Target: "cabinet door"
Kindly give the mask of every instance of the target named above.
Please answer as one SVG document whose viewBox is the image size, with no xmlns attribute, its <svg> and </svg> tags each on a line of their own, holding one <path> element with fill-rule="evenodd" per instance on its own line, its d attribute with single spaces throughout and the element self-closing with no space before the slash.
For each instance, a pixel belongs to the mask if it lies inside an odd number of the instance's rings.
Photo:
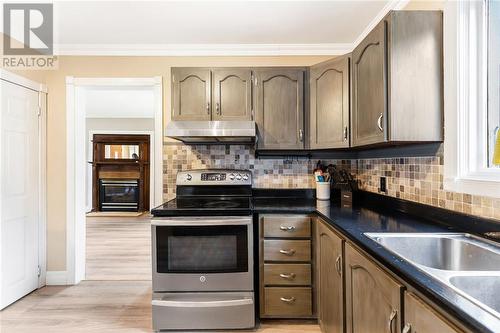
<svg viewBox="0 0 500 333">
<path fill-rule="evenodd" d="M 172 120 L 211 120 L 210 84 L 210 70 L 197 68 L 172 68 Z"/>
<path fill-rule="evenodd" d="M 352 111 L 352 144 L 355 146 L 379 143 L 384 142 L 387 138 L 387 107 L 386 38 L 386 22 L 382 20 L 359 45 L 353 52 L 352 59 L 353 100 Z"/>
<path fill-rule="evenodd" d="M 251 120 L 252 116 L 251 85 L 251 69 L 236 69 L 215 69 L 212 71 L 213 85 L 213 120 Z"/>
<path fill-rule="evenodd" d="M 405 325 L 403 329 L 403 333 L 433 333 L 437 332 L 442 333 L 458 333 L 462 331 L 454 327 L 445 320 L 430 307 L 412 293 L 405 292 L 404 300 L 405 308 Z"/>
<path fill-rule="evenodd" d="M 304 73 L 303 69 L 285 69 L 260 69 L 255 71 L 257 91 L 256 98 L 256 120 L 258 128 L 258 136 L 257 149 L 304 149 L 304 109 L 303 100 L 304 88 L 303 83 Z"/>
<path fill-rule="evenodd" d="M 349 57 L 344 57 L 311 67 L 310 88 L 310 138 L 311 148 L 336 148 L 349 147 Z"/>
<path fill-rule="evenodd" d="M 347 333 L 397 333 L 401 332 L 401 286 L 369 259 L 362 255 L 350 245 L 346 244 L 345 249 L 346 300 L 346 317 Z"/>
<path fill-rule="evenodd" d="M 342 250 L 343 240 L 322 223 L 318 221 L 317 228 L 317 259 L 319 290 L 318 295 L 319 311 L 318 316 L 320 326 L 323 333 L 342 333 L 344 324 L 343 321 L 343 276 L 342 261 L 343 263 Z"/>
</svg>

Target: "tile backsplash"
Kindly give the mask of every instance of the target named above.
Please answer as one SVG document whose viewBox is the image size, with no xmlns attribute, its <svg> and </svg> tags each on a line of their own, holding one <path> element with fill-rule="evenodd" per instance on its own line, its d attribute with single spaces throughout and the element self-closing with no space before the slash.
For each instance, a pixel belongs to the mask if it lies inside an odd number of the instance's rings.
<svg viewBox="0 0 500 333">
<path fill-rule="evenodd" d="M 387 191 L 386 195 L 465 213 L 500 220 L 500 199 L 483 196 L 479 196 L 447 191 L 443 190 L 443 157 L 438 154 L 437 156 L 423 157 L 391 158 L 376 158 L 352 160 L 321 160 L 326 164 L 331 163 L 349 170 L 357 179 L 359 188 L 371 192 L 379 193 L 379 180 L 381 176 L 387 177 Z M 314 188 L 315 185 L 311 174 L 318 159 L 296 158 L 285 159 L 279 158 L 256 158 L 254 148 L 246 145 L 188 145 L 164 144 L 164 199 L 168 200 L 175 196 L 175 184 L 177 172 L 181 170 L 213 168 L 248 169 L 253 172 L 253 186 L 257 188 Z"/>
<path fill-rule="evenodd" d="M 356 176 L 360 188 L 367 191 L 379 193 L 379 179 L 382 175 L 387 178 L 387 195 L 460 212 L 488 218 L 494 218 L 500 220 L 500 198 L 496 198 L 446 191 L 443 187 L 443 156 L 432 156 L 430 157 L 390 158 L 368 159 L 358 159 Z"/>
<path fill-rule="evenodd" d="M 254 148 L 246 145 L 188 145 L 164 144 L 164 170 L 163 174 L 164 180 L 164 199 L 168 200 L 175 196 L 175 187 L 176 175 L 178 171 L 192 169 L 220 168 L 237 169 L 250 169 L 253 174 L 253 187 L 260 188 L 315 188 L 312 174 L 316 161 L 303 158 L 278 159 L 274 158 L 256 158 Z M 342 165 L 346 168 L 351 168 L 351 164 L 357 162 L 348 160 L 329 160 L 324 162 Z"/>
</svg>

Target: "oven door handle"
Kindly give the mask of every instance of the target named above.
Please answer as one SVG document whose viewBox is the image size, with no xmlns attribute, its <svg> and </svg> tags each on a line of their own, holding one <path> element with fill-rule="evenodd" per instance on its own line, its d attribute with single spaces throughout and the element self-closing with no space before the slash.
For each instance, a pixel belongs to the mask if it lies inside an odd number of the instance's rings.
<svg viewBox="0 0 500 333">
<path fill-rule="evenodd" d="M 215 218 L 184 218 L 180 217 L 178 218 L 154 218 L 150 221 L 152 226 L 199 226 L 222 225 L 252 225 L 252 217 L 233 217 L 225 218 L 227 217 Z"/>
<path fill-rule="evenodd" d="M 244 299 L 216 301 L 176 301 L 156 300 L 152 300 L 152 305 L 155 306 L 166 307 L 189 308 L 200 308 L 221 307 L 236 306 L 249 305 L 253 305 L 253 299 L 249 298 L 244 298 Z"/>
</svg>

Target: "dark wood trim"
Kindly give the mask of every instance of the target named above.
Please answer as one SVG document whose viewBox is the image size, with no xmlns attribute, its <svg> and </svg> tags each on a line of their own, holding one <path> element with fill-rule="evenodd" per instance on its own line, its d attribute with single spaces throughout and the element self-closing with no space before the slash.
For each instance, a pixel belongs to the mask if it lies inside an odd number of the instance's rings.
<svg viewBox="0 0 500 333">
<path fill-rule="evenodd" d="M 93 145 L 93 161 L 91 162 L 93 171 L 92 192 L 92 211 L 99 211 L 99 186 L 100 172 L 113 173 L 115 179 L 120 173 L 129 174 L 134 171 L 139 174 L 139 211 L 149 211 L 150 195 L 150 135 L 128 135 L 106 134 L 94 134 L 92 139 Z M 139 145 L 139 159 L 113 159 L 105 158 L 105 146 L 110 144 L 117 145 Z M 125 180 L 131 176 L 124 176 Z"/>
</svg>

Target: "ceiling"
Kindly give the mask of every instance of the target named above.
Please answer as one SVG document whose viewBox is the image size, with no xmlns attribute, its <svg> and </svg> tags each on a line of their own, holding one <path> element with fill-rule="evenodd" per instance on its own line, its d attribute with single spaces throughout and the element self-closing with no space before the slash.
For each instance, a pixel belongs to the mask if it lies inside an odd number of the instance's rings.
<svg viewBox="0 0 500 333">
<path fill-rule="evenodd" d="M 347 52 L 392 8 L 400 8 L 405 1 L 386 0 L 350 1 L 234 1 L 54 1 L 55 52 L 60 54 L 159 55 L 303 55 L 341 54 Z"/>
</svg>

